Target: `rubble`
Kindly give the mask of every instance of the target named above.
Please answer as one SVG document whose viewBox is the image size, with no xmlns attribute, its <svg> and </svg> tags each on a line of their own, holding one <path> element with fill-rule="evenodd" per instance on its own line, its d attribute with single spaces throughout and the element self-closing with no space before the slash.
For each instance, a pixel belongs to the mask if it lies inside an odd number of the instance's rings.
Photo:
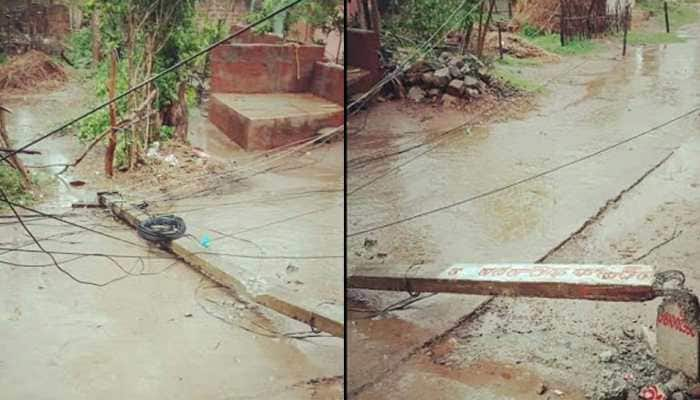
<svg viewBox="0 0 700 400">
<path fill-rule="evenodd" d="M 470 54 L 464 55 L 452 54 L 444 51 L 435 61 L 427 60 L 420 60 L 407 69 L 403 77 L 403 83 L 408 89 L 408 97 L 411 101 L 418 102 L 429 101 L 449 106 L 455 106 L 461 103 L 459 99 L 469 100 L 477 98 L 494 86 L 495 82 L 488 74 L 488 67 L 476 57 Z"/>
</svg>

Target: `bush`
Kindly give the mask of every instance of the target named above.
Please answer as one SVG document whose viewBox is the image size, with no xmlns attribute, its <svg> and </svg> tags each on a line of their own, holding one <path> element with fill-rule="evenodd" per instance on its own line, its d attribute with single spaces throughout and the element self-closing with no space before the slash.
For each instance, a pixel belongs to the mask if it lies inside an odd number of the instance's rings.
<svg viewBox="0 0 700 400">
<path fill-rule="evenodd" d="M 67 54 L 68 59 L 72 62 L 74 67 L 81 69 L 85 69 L 91 66 L 92 62 L 92 43 L 93 37 L 91 29 L 87 27 L 85 27 L 71 34 L 69 38 L 69 42 Z"/>
<path fill-rule="evenodd" d="M 14 169 L 6 165 L 0 165 L 0 186 L 11 201 L 24 204 L 28 203 L 32 199 L 31 195 L 25 192 L 22 186 L 20 174 Z M 4 202 L 0 202 L 0 208 L 6 208 L 7 206 Z"/>
<path fill-rule="evenodd" d="M 540 29 L 534 26 L 529 24 L 525 24 L 521 29 L 522 35 L 528 38 L 533 38 L 542 35 L 543 33 Z"/>
</svg>

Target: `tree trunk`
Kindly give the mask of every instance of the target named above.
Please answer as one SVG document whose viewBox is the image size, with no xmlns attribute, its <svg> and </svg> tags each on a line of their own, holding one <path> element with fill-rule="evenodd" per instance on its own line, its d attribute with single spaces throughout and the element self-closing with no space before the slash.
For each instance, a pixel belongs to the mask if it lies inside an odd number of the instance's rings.
<svg viewBox="0 0 700 400">
<path fill-rule="evenodd" d="M 100 20 L 99 9 L 94 9 L 91 22 L 91 28 L 93 37 L 92 50 L 93 64 L 98 65 L 102 59 L 101 46 L 102 38 L 101 40 Z"/>
<path fill-rule="evenodd" d="M 7 160 L 19 173 L 21 178 L 22 183 L 22 187 L 26 190 L 30 189 L 31 185 L 31 179 L 28 172 L 25 167 L 23 163 L 19 158 L 16 153 Z M 14 148 L 10 142 L 9 137 L 5 129 L 4 110 L 0 108 L 0 146 L 10 149 Z M 4 156 L 4 154 L 0 153 L 0 156 Z"/>
<path fill-rule="evenodd" d="M 187 81 L 181 81 L 178 90 L 178 103 L 175 109 L 176 110 L 175 123 L 175 137 L 182 142 L 186 142 L 188 133 L 188 111 L 186 94 L 188 86 Z"/>
<path fill-rule="evenodd" d="M 110 105 L 110 119 L 111 131 L 109 137 L 109 141 L 106 152 L 105 159 L 105 174 L 110 177 L 113 177 L 113 166 L 114 158 L 117 142 L 116 130 L 117 124 L 117 106 L 115 102 Z M 114 99 L 116 96 L 117 62 L 116 49 L 112 54 L 110 79 L 108 87 L 110 100 Z"/>
<path fill-rule="evenodd" d="M 480 31 L 481 35 L 478 39 L 478 43 L 477 56 L 480 57 L 483 55 L 483 48 L 484 50 L 486 36 L 488 32 L 488 28 L 491 22 L 492 16 L 494 10 L 495 4 L 495 0 L 491 0 L 490 3 L 484 27 Z"/>
</svg>

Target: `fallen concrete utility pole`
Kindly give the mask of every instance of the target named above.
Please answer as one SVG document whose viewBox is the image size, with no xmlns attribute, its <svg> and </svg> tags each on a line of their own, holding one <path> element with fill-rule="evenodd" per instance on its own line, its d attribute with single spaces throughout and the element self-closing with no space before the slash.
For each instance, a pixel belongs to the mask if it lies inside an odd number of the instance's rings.
<svg viewBox="0 0 700 400">
<path fill-rule="evenodd" d="M 479 295 L 490 295 L 618 301 L 643 301 L 658 297 L 654 286 L 655 275 L 652 267 L 644 265 L 577 265 L 545 264 L 457 264 L 449 267 L 417 265 L 406 270 L 394 270 L 370 268 L 359 268 L 348 280 L 348 287 L 362 289 L 434 293 L 440 292 Z"/>
<path fill-rule="evenodd" d="M 683 287 L 685 279 L 679 271 L 655 272 L 651 266 L 641 265 L 583 265 L 561 264 L 457 264 L 449 267 L 415 265 L 405 270 L 393 270 L 360 267 L 348 279 L 348 288 L 376 290 L 433 293 L 458 293 L 474 295 L 487 295 L 631 302 L 647 301 L 659 297 L 665 298 L 658 309 L 656 324 L 656 351 L 657 363 L 669 369 L 682 372 L 687 376 L 696 380 L 700 379 L 700 305 L 696 296 Z M 677 288 L 668 288 L 665 284 L 674 273 L 679 284 Z"/>
<path fill-rule="evenodd" d="M 344 337 L 344 317 L 342 309 L 327 311 L 318 311 L 318 305 L 308 294 L 293 292 L 281 286 L 272 285 L 264 288 L 249 289 L 245 283 L 255 281 L 255 276 L 248 271 L 228 263 L 214 263 L 207 258 L 207 252 L 202 252 L 197 242 L 185 237 L 165 244 L 165 249 L 178 257 L 184 262 L 219 284 L 264 306 L 286 316 L 307 324 L 315 329 L 329 333 L 337 337 Z M 123 206 L 123 201 L 120 195 L 116 193 L 98 193 L 98 202 L 129 225 L 135 228 L 149 216 L 139 210 L 127 209 Z"/>
</svg>

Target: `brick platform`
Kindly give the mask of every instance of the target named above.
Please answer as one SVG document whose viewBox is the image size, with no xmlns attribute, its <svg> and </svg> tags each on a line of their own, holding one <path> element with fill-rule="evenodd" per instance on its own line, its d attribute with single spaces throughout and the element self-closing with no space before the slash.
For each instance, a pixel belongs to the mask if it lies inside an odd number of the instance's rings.
<svg viewBox="0 0 700 400">
<path fill-rule="evenodd" d="M 285 92 L 310 92 L 316 62 L 322 60 L 324 50 L 323 46 L 301 46 L 266 44 L 237 44 L 218 47 L 214 50 L 211 57 L 212 79 L 211 83 L 212 91 L 218 93 L 262 93 Z"/>
<path fill-rule="evenodd" d="M 229 137 L 246 150 L 261 150 L 270 149 L 313 137 L 320 128 L 342 125 L 344 116 L 343 107 L 318 96 L 308 93 L 264 93 L 260 94 L 224 93 L 214 93 L 211 97 L 209 116 L 210 120 Z"/>
</svg>

